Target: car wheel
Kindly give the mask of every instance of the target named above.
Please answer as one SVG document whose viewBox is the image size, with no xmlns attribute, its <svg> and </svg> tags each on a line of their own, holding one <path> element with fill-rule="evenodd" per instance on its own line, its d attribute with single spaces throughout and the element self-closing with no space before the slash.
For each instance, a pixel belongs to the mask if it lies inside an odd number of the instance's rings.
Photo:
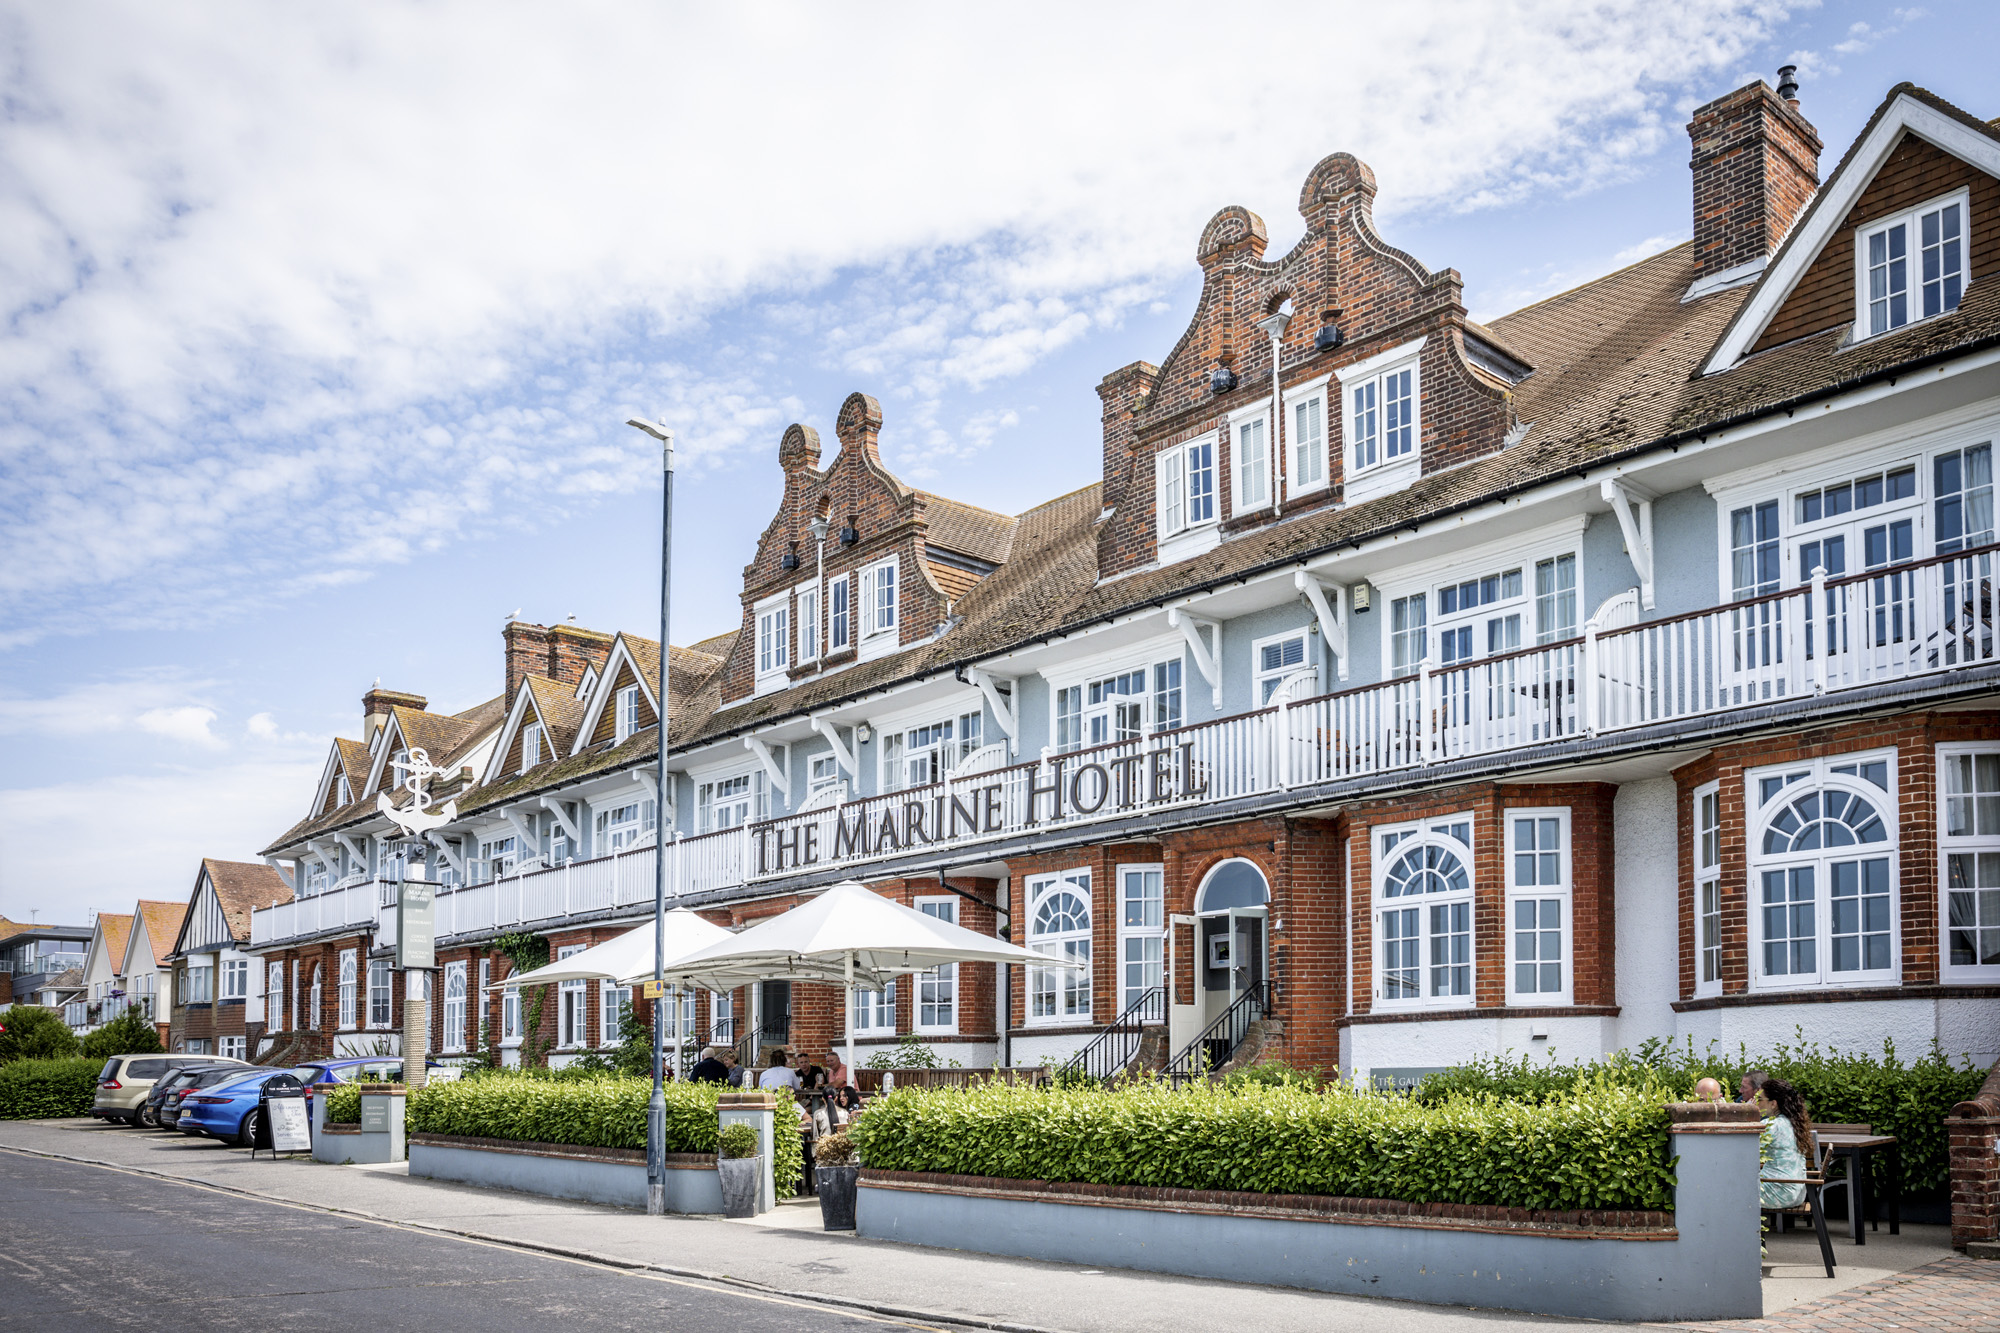
<svg viewBox="0 0 2000 1333">
<path fill-rule="evenodd" d="M 246 1113 L 241 1125 L 237 1139 L 238 1146 L 254 1147 L 260 1115 L 259 1109 L 253 1109 Z"/>
<path fill-rule="evenodd" d="M 160 1128 L 156 1110 L 150 1107 L 142 1107 L 137 1114 L 139 1128 L 156 1129 Z"/>
</svg>

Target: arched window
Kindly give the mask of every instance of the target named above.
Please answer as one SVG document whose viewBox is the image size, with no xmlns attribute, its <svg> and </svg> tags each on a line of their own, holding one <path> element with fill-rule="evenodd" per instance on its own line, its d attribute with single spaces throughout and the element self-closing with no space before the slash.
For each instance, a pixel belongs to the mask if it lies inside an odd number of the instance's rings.
<svg viewBox="0 0 2000 1333">
<path fill-rule="evenodd" d="M 1747 793 L 1755 813 L 1751 857 L 1753 978 L 1760 987 L 1792 987 L 1893 979 L 1896 971 L 1894 894 L 1896 826 L 1891 756 L 1853 760 L 1822 760 L 1747 774 Z"/>
<path fill-rule="evenodd" d="M 1045 955 L 1066 959 L 1081 966 L 1065 969 L 1030 967 L 1028 978 L 1030 1022 L 1052 1023 L 1086 1021 L 1091 1018 L 1091 883 L 1089 870 L 1077 870 L 1029 879 L 1031 914 L 1028 947 Z"/>
<path fill-rule="evenodd" d="M 314 963 L 309 991 L 309 1007 L 306 1026 L 312 1030 L 318 1030 L 321 1025 L 323 998 L 322 969 L 320 964 Z"/>
<path fill-rule="evenodd" d="M 338 992 L 338 1011 L 339 1027 L 343 1030 L 353 1029 L 358 1023 L 357 962 L 357 952 L 353 950 L 343 950 L 339 957 Z"/>
<path fill-rule="evenodd" d="M 448 964 L 446 969 L 442 1021 L 442 1049 L 446 1051 L 462 1051 L 465 1047 L 467 980 L 467 965 L 463 962 Z"/>
<path fill-rule="evenodd" d="M 1473 995 L 1472 880 L 1469 867 L 1471 828 L 1469 816 L 1373 831 L 1379 864 L 1379 996 L 1384 1002 L 1470 1004 Z"/>
<path fill-rule="evenodd" d="M 1208 872 L 1197 895 L 1196 908 L 1197 915 L 1210 915 L 1231 909 L 1264 906 L 1269 902 L 1268 885 L 1262 872 L 1255 863 L 1245 859 L 1235 858 L 1219 863 Z"/>
</svg>

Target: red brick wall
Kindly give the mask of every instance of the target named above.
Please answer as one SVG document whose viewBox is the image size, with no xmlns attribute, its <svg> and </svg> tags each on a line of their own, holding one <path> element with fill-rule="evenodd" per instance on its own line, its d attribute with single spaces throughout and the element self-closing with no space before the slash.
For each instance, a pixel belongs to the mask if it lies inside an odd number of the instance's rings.
<svg viewBox="0 0 2000 1333">
<path fill-rule="evenodd" d="M 1750 943 L 1745 771 L 1893 747 L 1896 753 L 1895 776 L 1901 967 L 1904 985 L 1934 984 L 1940 980 L 1936 745 L 2000 739 L 2000 712 L 1918 712 L 1724 746 L 1676 771 L 1680 844 L 1680 997 L 1692 998 L 1697 977 L 1694 944 L 1695 847 L 1692 806 L 1695 789 L 1714 781 L 1720 785 L 1723 995 L 1743 994 L 1749 989 Z"/>
<path fill-rule="evenodd" d="M 1952 1245 L 1963 1249 L 1969 1242 L 2000 1240 L 2000 1151 L 1995 1150 L 2000 1138 L 2000 1065 L 1996 1065 L 1973 1100 L 1955 1106 L 1946 1122 L 1950 1174 Z"/>
<path fill-rule="evenodd" d="M 1715 273 L 1774 252 L 1816 188 L 1820 141 L 1811 124 L 1760 80 L 1696 109 L 1688 126 L 1692 149 L 1694 243 L 1700 274 Z"/>
</svg>

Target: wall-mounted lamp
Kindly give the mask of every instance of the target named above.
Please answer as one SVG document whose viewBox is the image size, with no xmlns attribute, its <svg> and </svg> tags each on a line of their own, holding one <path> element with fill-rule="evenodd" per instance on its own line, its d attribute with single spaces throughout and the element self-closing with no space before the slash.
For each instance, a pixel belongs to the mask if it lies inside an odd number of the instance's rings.
<svg viewBox="0 0 2000 1333">
<path fill-rule="evenodd" d="M 858 531 L 851 523 L 841 529 L 839 535 L 839 541 L 842 546 L 851 546 L 858 542 Z"/>
<path fill-rule="evenodd" d="M 800 567 L 800 559 L 795 542 L 785 553 L 781 560 L 781 567 L 787 571 L 794 571 Z"/>
<path fill-rule="evenodd" d="M 1326 310 L 1323 315 L 1324 323 L 1315 336 L 1314 343 L 1316 351 L 1323 352 L 1334 350 L 1344 343 L 1344 334 L 1337 323 L 1341 313 L 1339 310 Z"/>
<path fill-rule="evenodd" d="M 1226 364 L 1218 364 L 1211 373 L 1210 386 L 1213 394 L 1224 394 L 1236 388 L 1238 384 L 1238 378 L 1232 367 Z"/>
</svg>

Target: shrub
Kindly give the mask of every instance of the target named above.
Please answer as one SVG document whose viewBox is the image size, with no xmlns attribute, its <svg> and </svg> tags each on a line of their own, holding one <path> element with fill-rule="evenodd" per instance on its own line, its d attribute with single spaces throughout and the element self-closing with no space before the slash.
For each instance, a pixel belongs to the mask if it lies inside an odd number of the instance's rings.
<svg viewBox="0 0 2000 1333">
<path fill-rule="evenodd" d="M 742 1159 L 757 1156 L 760 1147 L 756 1130 L 748 1123 L 736 1122 L 721 1128 L 718 1135 L 718 1156 L 727 1159 Z"/>
<path fill-rule="evenodd" d="M 1297 1085 L 1200 1085 L 1181 1091 L 1145 1082 L 1105 1090 L 1037 1089 L 991 1083 L 960 1089 L 901 1089 L 875 1100 L 849 1131 L 870 1168 L 1122 1185 L 1325 1195 L 1540 1208 L 1671 1208 L 1673 1178 L 1664 1097 L 1605 1082 L 1538 1103 L 1461 1096 L 1434 1105 L 1337 1084 L 1322 1093 Z"/>
<path fill-rule="evenodd" d="M 855 1161 L 855 1145 L 847 1130 L 843 1129 L 818 1137 L 814 1145 L 814 1156 L 817 1166 L 836 1167 L 850 1165 Z"/>
<path fill-rule="evenodd" d="M 88 1113 L 95 1099 L 97 1078 L 103 1061 L 80 1057 L 42 1059 L 16 1059 L 0 1067 L 0 1119 L 31 1119 L 82 1116 Z"/>
<path fill-rule="evenodd" d="M 120 1054 L 150 1054 L 163 1052 L 156 1025 L 136 1007 L 124 1011 L 110 1022 L 87 1034 L 81 1044 L 82 1055 L 101 1061 Z"/>
<path fill-rule="evenodd" d="M 865 1067 L 878 1070 L 957 1068 L 959 1064 L 958 1060 L 941 1061 L 934 1050 L 912 1034 L 904 1034 L 895 1047 L 879 1050 L 869 1057 Z"/>
<path fill-rule="evenodd" d="M 39 1006 L 16 1004 L 0 1013 L 0 1065 L 19 1059 L 53 1059 L 79 1056 L 81 1049 L 78 1040 L 56 1012 Z"/>
<path fill-rule="evenodd" d="M 325 1122 L 332 1124 L 358 1124 L 360 1119 L 361 1087 L 359 1083 L 342 1083 L 335 1085 L 324 1093 L 326 1100 Z"/>
<path fill-rule="evenodd" d="M 1249 1085 L 1266 1086 L 1294 1086 L 1313 1088 L 1320 1086 L 1320 1080 L 1312 1074 L 1298 1070 L 1278 1060 L 1269 1060 L 1233 1071 L 1222 1078 L 1226 1086 L 1237 1087 Z"/>
<path fill-rule="evenodd" d="M 603 1147 L 644 1149 L 650 1081 L 605 1074 L 574 1076 L 564 1071 L 507 1071 L 488 1071 L 447 1083 L 430 1083 L 408 1095 L 405 1123 L 409 1131 Z M 716 1154 L 718 1134 L 717 1103 L 725 1085 L 674 1082 L 666 1084 L 666 1152 Z M 803 1147 L 798 1134 L 790 1131 L 797 1116 L 788 1094 L 780 1089 L 776 1114 L 776 1186 L 780 1198 L 794 1195 L 803 1168 Z"/>
<path fill-rule="evenodd" d="M 1603 1061 L 1573 1064 L 1485 1059 L 1427 1078 L 1413 1095 L 1420 1102 L 1435 1103 L 1476 1093 L 1532 1103 L 1569 1097 L 1579 1078 L 1637 1087 L 1664 1087 L 1675 1099 L 1688 1099 L 1698 1078 L 1717 1077 L 1732 1100 L 1743 1073 L 1759 1068 L 1796 1086 L 1816 1122 L 1866 1124 L 1899 1140 L 1907 1192 L 1944 1189 L 1950 1176 L 1944 1122 L 1952 1106 L 1975 1095 L 1985 1073 L 1965 1059 L 1953 1062 L 1937 1044 L 1915 1063 L 1904 1065 L 1886 1040 L 1881 1056 L 1834 1053 L 1806 1040 L 1801 1032 L 1796 1046 L 1779 1044 L 1771 1055 L 1753 1058 L 1744 1047 L 1732 1054 L 1655 1042 L 1644 1043 L 1635 1054 L 1618 1053 Z M 1888 1189 L 1887 1163 L 1877 1159 L 1875 1189 Z"/>
</svg>

